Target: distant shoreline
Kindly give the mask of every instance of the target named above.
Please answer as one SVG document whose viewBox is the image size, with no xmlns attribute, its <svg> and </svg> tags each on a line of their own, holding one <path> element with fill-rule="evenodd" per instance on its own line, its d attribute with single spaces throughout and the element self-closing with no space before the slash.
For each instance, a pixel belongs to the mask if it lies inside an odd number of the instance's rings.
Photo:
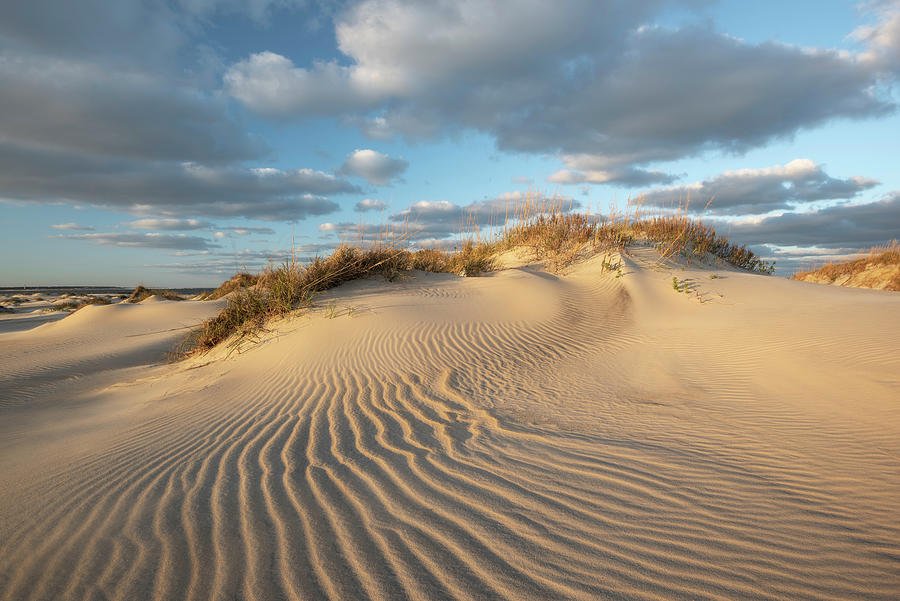
<svg viewBox="0 0 900 601">
<path fill-rule="evenodd" d="M 40 294 L 62 294 L 68 292 L 83 294 L 130 294 L 135 287 L 117 286 L 75 286 L 26 286 L 22 287 L 6 286 L 0 286 L 0 295 L 15 294 L 19 295 Z M 215 287 L 194 287 L 188 288 L 154 287 L 173 291 L 183 295 L 191 296 L 213 290 Z"/>
</svg>

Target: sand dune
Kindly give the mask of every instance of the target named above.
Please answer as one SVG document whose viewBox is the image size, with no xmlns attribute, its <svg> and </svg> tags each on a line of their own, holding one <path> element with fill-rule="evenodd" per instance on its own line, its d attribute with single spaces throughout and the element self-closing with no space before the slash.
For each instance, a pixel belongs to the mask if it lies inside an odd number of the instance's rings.
<svg viewBox="0 0 900 601">
<path fill-rule="evenodd" d="M 181 328 L 215 311 L 213 303 L 188 302 L 88 307 L 58 323 L 0 337 L 0 599 L 336 599 L 893 599 L 900 588 L 900 324 L 900 296 L 889 292 L 826 287 L 728 270 L 671 268 L 640 248 L 626 258 L 623 278 L 602 270 L 599 258 L 583 262 L 559 277 L 530 265 L 474 279 L 416 272 L 397 284 L 373 280 L 346 284 L 319 299 L 320 311 L 277 323 L 258 341 L 175 364 L 157 364 Z M 689 292 L 673 291 L 672 277 Z"/>
</svg>

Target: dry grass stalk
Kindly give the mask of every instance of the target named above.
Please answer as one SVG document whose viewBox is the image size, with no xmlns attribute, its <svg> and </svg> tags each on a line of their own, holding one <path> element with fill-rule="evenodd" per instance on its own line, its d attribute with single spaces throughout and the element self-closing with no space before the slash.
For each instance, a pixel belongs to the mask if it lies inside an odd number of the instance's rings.
<svg viewBox="0 0 900 601">
<path fill-rule="evenodd" d="M 232 292 L 222 312 L 202 325 L 183 346 L 183 354 L 207 351 L 236 334 L 239 339 L 259 333 L 270 320 L 310 306 L 317 294 L 346 282 L 378 274 L 389 280 L 397 279 L 404 271 L 413 269 L 476 276 L 496 268 L 496 256 L 505 250 L 525 246 L 554 269 L 567 265 L 584 250 L 624 252 L 629 244 L 641 239 L 656 244 L 663 258 L 673 257 L 710 256 L 751 271 L 771 273 L 773 266 L 761 260 L 745 247 L 739 247 L 716 235 L 713 228 L 682 215 L 647 217 L 643 215 L 640 201 L 629 202 L 629 211 L 621 215 L 613 213 L 606 219 L 599 215 L 569 213 L 570 203 L 530 194 L 525 200 L 507 209 L 501 231 L 483 239 L 474 216 L 461 223 L 459 228 L 467 239 L 453 252 L 434 249 L 407 251 L 410 225 L 407 221 L 401 230 L 386 227 L 367 246 L 360 226 L 358 246 L 342 244 L 329 256 L 301 264 L 294 258 L 277 268 L 270 267 L 258 276 L 239 274 L 221 286 L 222 295 Z"/>
<path fill-rule="evenodd" d="M 792 279 L 799 280 L 818 280 L 823 279 L 833 283 L 840 279 L 849 279 L 859 275 L 872 267 L 885 266 L 900 266 L 900 242 L 895 240 L 884 246 L 873 247 L 864 255 L 847 261 L 837 262 L 830 261 L 820 267 L 805 271 L 798 272 L 792 275 Z M 900 291 L 900 270 L 883 286 L 884 290 Z"/>
</svg>

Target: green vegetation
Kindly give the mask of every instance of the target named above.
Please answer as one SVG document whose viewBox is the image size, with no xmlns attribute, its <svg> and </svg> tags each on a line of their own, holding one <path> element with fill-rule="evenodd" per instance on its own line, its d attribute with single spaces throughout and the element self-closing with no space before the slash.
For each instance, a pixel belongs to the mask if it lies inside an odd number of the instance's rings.
<svg viewBox="0 0 900 601">
<path fill-rule="evenodd" d="M 107 297 L 88 297 L 81 300 L 69 301 L 53 305 L 48 309 L 51 311 L 76 311 L 88 305 L 107 305 L 111 304 L 111 300 Z"/>
<path fill-rule="evenodd" d="M 139 284 L 127 299 L 127 303 L 138 303 L 152 296 L 157 295 L 167 300 L 174 301 L 181 301 L 185 300 L 183 297 L 172 291 L 164 290 L 149 289 Z"/>
<path fill-rule="evenodd" d="M 243 273 L 234 276 L 206 298 L 219 298 L 228 294 L 227 305 L 217 316 L 206 321 L 182 346 L 182 355 L 207 351 L 234 335 L 239 340 L 262 331 L 268 321 L 309 307 L 319 293 L 349 281 L 376 275 L 393 282 L 409 270 L 450 273 L 470 277 L 497 269 L 497 256 L 508 250 L 526 248 L 553 270 L 561 269 L 586 252 L 625 252 L 629 245 L 642 242 L 652 244 L 659 250 L 661 258 L 712 259 L 760 273 L 772 273 L 774 266 L 758 258 L 748 249 L 731 244 L 726 238 L 718 237 L 713 228 L 679 215 L 638 219 L 604 219 L 592 215 L 563 213 L 555 207 L 526 207 L 517 213 L 504 229 L 491 240 L 469 240 L 452 253 L 433 249 L 410 251 L 390 243 L 379 242 L 368 248 L 341 246 L 328 257 L 318 257 L 305 264 L 292 261 L 278 267 L 270 267 L 257 276 Z M 673 289 L 688 292 L 687 282 L 680 286 L 677 278 L 673 278 Z M 337 314 L 336 305 L 331 305 L 325 315 L 334 318 Z M 622 277 L 621 265 L 615 265 L 616 277 Z"/>
<path fill-rule="evenodd" d="M 200 300 L 216 300 L 221 298 L 234 291 L 253 286 L 257 284 L 259 276 L 242 272 L 237 274 L 225 282 L 213 291 L 203 296 Z"/>
</svg>

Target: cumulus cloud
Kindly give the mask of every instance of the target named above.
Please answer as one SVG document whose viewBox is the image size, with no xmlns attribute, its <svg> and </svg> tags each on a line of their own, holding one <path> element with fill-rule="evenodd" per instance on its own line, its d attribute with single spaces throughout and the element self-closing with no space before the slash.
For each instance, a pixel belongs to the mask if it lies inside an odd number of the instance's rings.
<svg viewBox="0 0 900 601">
<path fill-rule="evenodd" d="M 229 226 L 220 228 L 239 236 L 245 236 L 254 234 L 265 235 L 270 235 L 275 234 L 275 230 L 269 227 L 249 226 Z"/>
<path fill-rule="evenodd" d="M 383 200 L 366 198 L 356 203 L 355 207 L 356 211 L 362 212 L 375 211 L 380 211 L 386 209 L 387 205 Z"/>
<path fill-rule="evenodd" d="M 62 235 L 57 237 L 69 239 L 87 241 L 96 245 L 134 248 L 168 249 L 187 250 L 208 250 L 219 246 L 204 238 L 182 234 L 140 233 L 126 232 L 128 233 L 97 233 Z"/>
<path fill-rule="evenodd" d="M 419 201 L 402 210 L 390 215 L 387 224 L 371 224 L 348 222 L 326 222 L 319 225 L 318 229 L 325 234 L 356 240 L 394 239 L 412 243 L 420 246 L 426 242 L 430 245 L 436 241 L 447 240 L 456 235 L 479 232 L 492 226 L 501 226 L 526 212 L 533 214 L 552 209 L 563 212 L 579 209 L 580 204 L 571 198 L 563 196 L 548 197 L 538 194 L 530 194 L 517 191 L 500 195 L 494 198 L 476 201 L 463 205 L 447 201 Z"/>
<path fill-rule="evenodd" d="M 630 167 L 618 167 L 610 169 L 603 169 L 604 160 L 601 156 L 583 155 L 566 155 L 562 157 L 565 163 L 575 169 L 565 169 L 559 170 L 548 177 L 548 182 L 564 184 L 613 184 L 629 187 L 645 186 L 653 184 L 670 183 L 678 179 L 677 176 L 657 170 L 647 170 Z"/>
<path fill-rule="evenodd" d="M 178 261 L 144 265 L 147 267 L 160 268 L 191 275 L 202 274 L 220 275 L 227 278 L 240 271 L 256 272 L 271 264 L 280 264 L 295 258 L 306 260 L 331 251 L 337 247 L 338 243 L 327 243 L 305 244 L 292 249 L 284 249 L 242 250 L 226 252 L 220 251 L 199 251 L 193 252 L 177 251 L 171 254 L 178 257 L 202 256 L 202 260 Z"/>
<path fill-rule="evenodd" d="M 887 242 L 898 237 L 900 230 L 900 191 L 893 191 L 878 202 L 859 204 L 843 204 L 811 212 L 792 212 L 760 219 L 731 226 L 731 235 L 744 243 L 758 245 L 762 244 L 782 246 L 836 246 L 860 249 Z"/>
<path fill-rule="evenodd" d="M 66 222 L 68 223 L 54 224 L 50 227 L 57 230 L 78 231 L 94 231 L 95 227 L 91 226 L 82 225 L 75 222 Z"/>
<path fill-rule="evenodd" d="M 131 69 L 111 69 L 101 65 L 55 57 L 25 56 L 8 53 L 0 57 L 0 77 L 5 83 L 0 89 L 0 130 L 7 143 L 11 141 L 75 153 L 139 159 L 216 162 L 259 158 L 265 147 L 250 136 L 227 116 L 224 101 L 191 88 L 172 84 L 158 75 Z"/>
<path fill-rule="evenodd" d="M 327 113 L 374 108 L 389 100 L 429 94 L 436 96 L 447 91 L 449 80 L 454 80 L 462 87 L 488 80 L 501 72 L 524 80 L 530 71 L 543 70 L 546 57 L 580 47 L 589 36 L 621 38 L 621 32 L 636 24 L 657 2 L 636 2 L 624 7 L 611 4 L 600 11 L 592 0 L 573 0 L 562 6 L 539 2 L 499 2 L 492 5 L 448 2 L 405 2 L 401 0 L 374 0 L 359 3 L 342 13 L 334 25 L 339 50 L 352 60 L 348 67 L 335 61 L 317 62 L 308 68 L 295 66 L 289 59 L 269 52 L 259 53 L 234 65 L 225 76 L 226 90 L 256 110 L 274 115 Z"/>
<path fill-rule="evenodd" d="M 861 118 L 884 115 L 895 108 L 892 99 L 877 92 L 881 72 L 854 54 L 773 43 L 752 44 L 705 28 L 669 29 L 645 26 L 662 4 L 654 1 L 626 3 L 573 0 L 562 3 L 503 0 L 489 4 L 445 2 L 412 3 L 399 0 L 365 0 L 343 12 L 336 20 L 335 35 L 346 60 L 296 66 L 289 58 L 264 52 L 233 65 L 225 76 L 225 89 L 254 111 L 275 116 L 342 115 L 372 136 L 432 136 L 469 128 L 492 134 L 500 149 L 592 157 L 593 167 L 581 174 L 560 174 L 557 178 L 639 185 L 672 182 L 672 176 L 639 167 L 710 150 L 740 152 L 837 118 Z M 876 39 L 893 41 L 892 34 L 881 33 Z"/>
<path fill-rule="evenodd" d="M 332 174 L 306 169 L 287 170 L 247 169 L 243 164 L 264 159 L 269 151 L 259 138 L 248 133 L 219 89 L 217 55 L 203 40 L 207 16 L 227 13 L 264 14 L 273 3 L 268 0 L 196 0 L 160 4 L 129 0 L 113 3 L 89 0 L 75 4 L 39 0 L 21 3 L 4 3 L 0 11 L 0 150 L 0 187 L 8 200 L 49 203 L 68 202 L 106 207 L 146 215 L 262 218 L 293 221 L 330 212 L 339 208 L 327 195 L 359 191 L 357 187 Z"/>
<path fill-rule="evenodd" d="M 67 201 L 125 210 L 138 214 L 162 215 L 168 217 L 199 215 L 207 217 L 234 217 L 294 221 L 313 215 L 322 215 L 338 210 L 338 205 L 324 195 L 359 191 L 357 187 L 335 175 L 313 170 L 249 169 L 237 166 L 212 167 L 194 163 L 151 162 L 81 156 L 66 152 L 12 145 L 0 140 L 0 163 L 6 167 L 0 174 L 0 187 L 7 198 L 39 202 Z"/>
<path fill-rule="evenodd" d="M 829 176 L 820 165 L 809 159 L 796 159 L 786 164 L 756 169 L 743 169 L 724 172 L 710 179 L 685 185 L 651 190 L 641 196 L 643 204 L 657 206 L 680 206 L 690 200 L 694 209 L 702 208 L 709 202 L 708 212 L 738 215 L 752 213 L 762 213 L 774 210 L 787 209 L 798 203 L 824 200 L 853 198 L 879 184 L 876 180 L 858 176 L 840 179 Z"/>
<path fill-rule="evenodd" d="M 349 155 L 340 170 L 341 174 L 361 177 L 367 180 L 371 185 L 382 186 L 388 185 L 392 179 L 400 176 L 409 166 L 409 162 L 401 158 L 394 158 L 370 149 L 358 149 Z"/>
<path fill-rule="evenodd" d="M 851 33 L 850 37 L 862 42 L 866 49 L 860 56 L 860 60 L 872 68 L 895 72 L 900 72 L 900 1 L 896 0 L 873 2 L 868 5 L 870 10 L 878 19 L 875 24 L 860 26 Z"/>
<path fill-rule="evenodd" d="M 214 225 L 206 221 L 195 219 L 186 219 L 164 218 L 160 219 L 147 218 L 124 223 L 129 227 L 133 229 L 150 230 L 158 230 L 181 231 L 204 229 L 212 227 Z"/>
</svg>

